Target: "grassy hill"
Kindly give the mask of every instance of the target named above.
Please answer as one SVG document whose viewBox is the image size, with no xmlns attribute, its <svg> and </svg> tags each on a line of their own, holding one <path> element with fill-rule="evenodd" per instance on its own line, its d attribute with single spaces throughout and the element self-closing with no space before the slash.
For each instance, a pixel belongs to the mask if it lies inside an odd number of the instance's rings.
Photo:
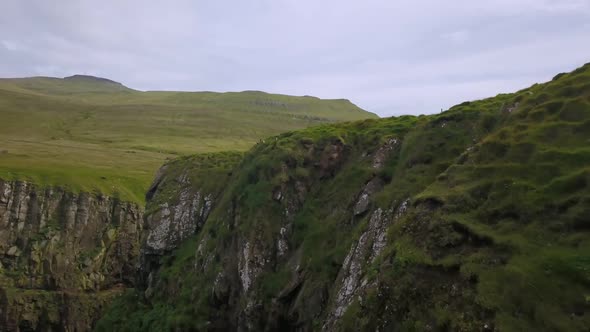
<svg viewBox="0 0 590 332">
<path fill-rule="evenodd" d="M 110 80 L 90 76 L 76 75 L 64 79 L 44 77 L 0 79 L 0 176 L 4 179 L 28 179 L 38 184 L 67 186 L 70 190 L 99 191 L 106 193 L 117 193 L 123 199 L 141 202 L 155 171 L 165 160 L 179 155 L 227 150 L 246 150 L 262 138 L 282 132 L 307 127 L 315 124 L 377 117 L 344 100 L 323 100 L 313 97 L 297 97 L 253 91 L 230 93 L 199 92 L 137 91 Z"/>
<path fill-rule="evenodd" d="M 169 179 L 176 179 L 180 170 L 188 170 L 196 193 L 214 186 L 223 193 L 200 231 L 168 256 L 163 256 L 158 274 L 150 271 L 149 291 L 136 293 L 135 289 L 116 301 L 98 325 L 97 331 L 228 330 L 244 330 L 413 331 L 589 331 L 590 312 L 590 63 L 572 72 L 515 93 L 457 105 L 446 112 L 428 116 L 409 116 L 320 126 L 283 134 L 255 146 L 234 168 L 216 159 L 229 160 L 228 156 L 183 158 L 168 164 Z M 187 192 L 175 180 L 158 182 L 159 193 L 148 205 L 148 218 L 163 200 L 177 207 Z M 220 166 L 227 168 L 225 180 L 214 180 Z"/>
</svg>

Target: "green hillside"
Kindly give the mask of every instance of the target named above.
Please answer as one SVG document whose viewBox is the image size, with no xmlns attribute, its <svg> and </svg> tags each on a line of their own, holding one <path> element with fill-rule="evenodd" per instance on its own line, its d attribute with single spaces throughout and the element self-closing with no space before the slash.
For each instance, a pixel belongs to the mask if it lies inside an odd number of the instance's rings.
<svg viewBox="0 0 590 332">
<path fill-rule="evenodd" d="M 72 190 L 98 191 L 117 194 L 124 199 L 141 202 L 156 169 L 167 159 L 187 154 L 228 150 L 246 150 L 262 138 L 286 131 L 324 123 L 377 117 L 363 110 L 346 100 L 323 100 L 312 97 L 296 97 L 251 91 L 231 93 L 195 92 L 143 92 L 130 89 L 116 82 L 90 76 L 76 75 L 65 79 L 41 77 L 0 80 L 0 179 L 28 179 L 36 183 L 65 186 Z"/>
<path fill-rule="evenodd" d="M 125 330 L 213 330 L 450 331 L 589 331 L 590 315 L 590 65 L 516 93 L 458 105 L 441 114 L 416 117 L 412 116 L 326 125 L 283 134 L 254 146 L 236 166 L 209 156 L 178 159 L 167 166 L 168 175 L 158 179 L 146 214 L 158 217 L 158 208 L 183 205 L 187 191 L 174 181 L 183 170 L 193 175 L 193 192 L 224 191 L 211 214 L 198 233 L 188 238 L 172 253 L 163 252 L 157 264 L 150 265 L 149 283 L 117 300 L 98 325 L 98 331 Z M 208 173 L 224 179 L 213 181 L 201 175 Z"/>
</svg>

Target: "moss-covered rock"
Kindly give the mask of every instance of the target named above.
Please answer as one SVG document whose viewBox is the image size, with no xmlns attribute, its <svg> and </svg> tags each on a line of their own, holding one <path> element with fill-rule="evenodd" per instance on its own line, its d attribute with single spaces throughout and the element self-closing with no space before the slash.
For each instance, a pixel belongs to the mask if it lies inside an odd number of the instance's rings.
<svg viewBox="0 0 590 332">
<path fill-rule="evenodd" d="M 99 316 L 106 300 L 111 298 L 102 295 L 114 293 L 104 290 L 117 289 L 124 285 L 133 286 L 135 278 L 139 254 L 140 235 L 143 227 L 142 207 L 99 194 L 84 193 L 74 194 L 63 189 L 52 187 L 39 187 L 28 182 L 0 180 L 0 261 L 2 265 L 0 272 L 0 290 L 4 296 L 0 306 L 3 321 L 7 326 L 18 327 L 22 330 L 54 330 L 58 327 L 70 330 L 88 330 Z"/>
</svg>

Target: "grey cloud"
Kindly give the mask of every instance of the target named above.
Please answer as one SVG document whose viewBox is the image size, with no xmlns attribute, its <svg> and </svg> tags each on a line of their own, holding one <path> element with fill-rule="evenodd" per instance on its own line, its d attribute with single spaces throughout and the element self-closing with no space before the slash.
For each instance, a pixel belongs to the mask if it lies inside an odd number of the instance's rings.
<svg viewBox="0 0 590 332">
<path fill-rule="evenodd" d="M 589 61 L 590 0 L 497 0 L 481 2 L 471 1 L 406 0 L 324 1 L 298 0 L 141 1 L 5 0 L 0 3 L 0 76 L 23 76 L 40 75 L 63 76 L 79 73 L 99 75 L 120 81 L 129 86 L 146 90 L 165 89 L 230 91 L 255 89 L 281 93 L 317 95 L 326 98 L 348 98 L 362 107 L 382 115 L 433 113 L 462 101 L 510 91 L 551 78 L 555 73 L 572 69 Z"/>
</svg>

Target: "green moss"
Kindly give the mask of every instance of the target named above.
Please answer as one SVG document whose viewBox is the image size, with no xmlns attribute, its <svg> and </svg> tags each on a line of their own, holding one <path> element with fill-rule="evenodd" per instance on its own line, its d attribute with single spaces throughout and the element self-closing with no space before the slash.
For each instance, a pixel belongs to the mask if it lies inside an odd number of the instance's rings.
<svg viewBox="0 0 590 332">
<path fill-rule="evenodd" d="M 276 272 L 269 273 L 261 277 L 260 283 L 261 291 L 262 295 L 267 299 L 272 299 L 276 297 L 284 288 L 288 284 L 292 277 L 292 271 L 286 268 L 284 268 Z"/>
</svg>

